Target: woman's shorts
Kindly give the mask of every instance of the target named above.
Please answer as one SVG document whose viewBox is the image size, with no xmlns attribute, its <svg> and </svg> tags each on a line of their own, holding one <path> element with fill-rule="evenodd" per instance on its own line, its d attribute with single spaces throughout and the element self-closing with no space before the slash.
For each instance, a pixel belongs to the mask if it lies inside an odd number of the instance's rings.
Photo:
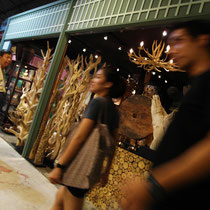
<svg viewBox="0 0 210 210">
<path fill-rule="evenodd" d="M 66 186 L 72 195 L 78 198 L 84 198 L 85 194 L 90 190 L 88 189 L 82 189 L 69 186 Z"/>
</svg>

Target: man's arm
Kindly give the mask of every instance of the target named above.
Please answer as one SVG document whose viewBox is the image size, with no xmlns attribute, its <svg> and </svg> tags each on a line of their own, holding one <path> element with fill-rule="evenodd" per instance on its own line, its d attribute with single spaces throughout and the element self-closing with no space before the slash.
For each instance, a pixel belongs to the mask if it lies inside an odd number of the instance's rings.
<svg viewBox="0 0 210 210">
<path fill-rule="evenodd" d="M 184 186 L 192 184 L 209 176 L 210 172 L 210 131 L 206 137 L 190 148 L 185 152 L 181 155 L 173 160 L 166 163 L 156 168 L 152 172 L 153 176 L 157 181 L 166 191 L 170 192 L 183 187 Z M 147 209 L 154 200 L 153 200 L 152 196 L 148 193 L 150 185 L 148 182 L 139 180 L 134 183 L 127 184 L 127 189 L 124 189 L 124 191 L 128 196 L 124 203 L 122 204 L 123 208 L 129 210 L 129 209 L 136 210 Z"/>
<path fill-rule="evenodd" d="M 208 176 L 209 176 L 210 172 L 210 132 L 208 132 L 207 136 L 196 144 L 190 148 L 184 153 L 178 157 L 173 160 L 158 167 L 153 170 L 152 174 L 166 191 L 172 191 L 176 189 L 180 188 L 185 185 L 191 184 Z"/>
</svg>

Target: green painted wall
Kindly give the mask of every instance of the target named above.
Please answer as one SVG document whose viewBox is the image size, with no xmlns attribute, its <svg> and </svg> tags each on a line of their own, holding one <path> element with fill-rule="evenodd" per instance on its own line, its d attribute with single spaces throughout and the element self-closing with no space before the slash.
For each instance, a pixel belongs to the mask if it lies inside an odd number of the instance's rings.
<svg viewBox="0 0 210 210">
<path fill-rule="evenodd" d="M 118 28 L 133 24 L 138 25 L 143 25 L 159 23 L 162 21 L 173 21 L 182 20 L 183 18 L 198 17 L 210 18 L 210 0 L 76 0 L 76 4 L 73 8 L 73 13 L 68 21 L 67 32 L 74 33 L 79 31 L 100 29 L 100 30 L 112 28 Z M 64 21 L 70 10 L 71 0 L 61 0 L 54 3 L 19 14 L 10 18 L 4 40 L 21 39 L 32 37 L 36 37 L 49 36 L 53 34 L 59 35 L 64 24 Z"/>
<path fill-rule="evenodd" d="M 174 21 L 182 19 L 185 17 L 193 17 L 197 16 L 210 15 L 210 0 L 129 0 L 78 0 L 75 5 L 73 14 L 68 24 L 68 31 L 71 32 L 77 31 L 88 30 L 113 27 L 121 27 L 126 25 L 135 24 L 149 24 L 149 22 L 153 22 L 153 24 L 158 21 L 164 21 L 169 20 Z"/>
<path fill-rule="evenodd" d="M 8 28 L 5 36 L 5 40 L 20 39 L 31 37 L 36 37 L 46 35 L 54 34 L 58 34 L 58 37 L 62 29 L 66 18 L 69 13 L 71 2 L 72 1 L 63 1 L 63 0 L 55 3 L 49 4 L 45 6 L 31 10 L 28 11 L 12 17 L 9 20 Z"/>
</svg>

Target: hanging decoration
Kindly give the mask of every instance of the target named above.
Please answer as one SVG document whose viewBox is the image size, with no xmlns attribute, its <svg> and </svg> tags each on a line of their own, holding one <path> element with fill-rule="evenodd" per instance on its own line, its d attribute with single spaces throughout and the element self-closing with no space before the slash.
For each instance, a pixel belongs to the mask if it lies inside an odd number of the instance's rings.
<svg viewBox="0 0 210 210">
<path fill-rule="evenodd" d="M 157 40 L 154 40 L 152 46 L 152 53 L 149 53 L 144 47 L 144 41 L 140 42 L 140 46 L 138 48 L 138 54 L 135 53 L 133 49 L 130 49 L 130 51 L 128 53 L 129 58 L 131 62 L 132 62 L 139 66 L 137 67 L 143 68 L 143 69 L 148 71 L 149 72 L 153 70 L 160 72 L 161 72 L 161 69 L 163 69 L 167 71 L 174 71 L 185 72 L 179 68 L 173 61 L 173 59 L 169 60 L 168 61 L 168 56 L 170 48 L 170 46 L 168 45 L 165 52 L 165 56 L 166 57 L 162 58 L 163 56 L 165 45 L 165 43 L 161 41 L 160 41 L 159 45 Z M 142 56 L 142 52 L 143 52 L 147 55 L 146 56 Z"/>
</svg>

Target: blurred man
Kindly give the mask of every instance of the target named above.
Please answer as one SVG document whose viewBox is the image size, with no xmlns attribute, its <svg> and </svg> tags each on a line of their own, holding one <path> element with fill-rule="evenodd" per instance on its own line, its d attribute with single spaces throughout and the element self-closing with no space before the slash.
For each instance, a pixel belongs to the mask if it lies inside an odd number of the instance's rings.
<svg viewBox="0 0 210 210">
<path fill-rule="evenodd" d="M 188 209 L 192 210 L 205 209 L 210 209 L 210 199 L 209 195 L 210 187 L 210 37 L 208 24 L 198 20 L 179 24 L 170 33 L 168 41 L 171 48 L 170 52 L 175 61 L 181 68 L 186 70 L 189 76 L 192 86 L 183 99 L 180 107 L 174 119 L 170 125 L 157 150 L 157 154 L 151 174 L 146 181 L 136 181 L 128 183 L 123 191 L 126 195 L 127 199 L 122 204 L 123 210 L 141 210 L 152 209 L 159 210 Z"/>
<path fill-rule="evenodd" d="M 2 108 L 6 92 L 6 86 L 5 88 L 6 83 L 5 80 L 4 69 L 10 65 L 12 61 L 12 52 L 10 51 L 2 51 L 4 50 L 0 51 L 0 111 Z"/>
</svg>

